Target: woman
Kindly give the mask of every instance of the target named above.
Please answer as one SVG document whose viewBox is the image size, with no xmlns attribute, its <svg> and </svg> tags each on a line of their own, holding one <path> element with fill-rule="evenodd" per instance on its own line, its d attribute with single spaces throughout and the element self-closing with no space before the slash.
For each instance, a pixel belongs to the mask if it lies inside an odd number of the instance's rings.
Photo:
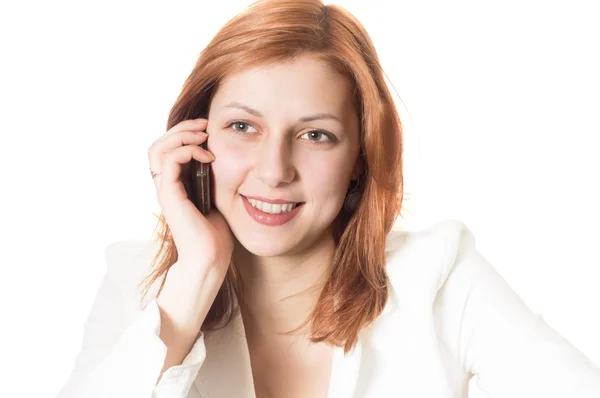
<svg viewBox="0 0 600 398">
<path fill-rule="evenodd" d="M 82 351 L 61 397 L 467 397 L 468 380 L 475 374 L 482 389 L 495 397 L 600 397 L 600 370 L 527 308 L 476 249 L 473 236 L 463 223 L 449 219 L 421 232 L 391 232 L 402 203 L 402 127 L 371 40 L 359 22 L 343 9 L 314 0 L 260 1 L 230 21 L 202 52 L 170 114 L 167 133 L 152 144 L 148 156 L 161 210 L 157 243 L 117 243 L 107 248 L 108 270 L 88 319 Z M 191 160 L 211 164 L 214 208 L 205 217 L 188 198 Z M 135 288 L 152 261 L 153 267 L 139 295 Z"/>
</svg>

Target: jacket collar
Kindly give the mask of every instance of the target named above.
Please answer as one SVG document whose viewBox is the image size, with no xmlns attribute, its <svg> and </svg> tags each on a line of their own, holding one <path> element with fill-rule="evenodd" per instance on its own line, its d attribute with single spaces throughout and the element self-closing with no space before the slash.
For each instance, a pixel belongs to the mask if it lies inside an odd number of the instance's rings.
<svg viewBox="0 0 600 398">
<path fill-rule="evenodd" d="M 237 311 L 230 324 L 222 329 L 212 333 L 205 337 L 207 356 L 194 383 L 201 395 L 210 398 L 223 397 L 256 398 L 249 352 L 241 312 Z M 343 347 L 334 347 L 332 366 L 329 387 L 328 398 L 349 398 L 353 397 L 359 374 L 364 342 L 370 336 L 371 326 L 364 328 L 359 334 L 357 343 L 351 351 L 345 355 Z M 392 300 L 388 299 L 381 316 L 392 311 Z"/>
</svg>

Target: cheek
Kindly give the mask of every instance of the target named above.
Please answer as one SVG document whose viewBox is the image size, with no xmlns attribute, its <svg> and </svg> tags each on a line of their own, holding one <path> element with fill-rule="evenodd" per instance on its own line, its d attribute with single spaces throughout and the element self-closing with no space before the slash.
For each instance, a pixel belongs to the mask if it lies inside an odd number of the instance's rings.
<svg viewBox="0 0 600 398">
<path fill-rule="evenodd" d="M 347 180 L 349 175 L 346 158 L 333 158 L 322 157 L 322 160 L 315 157 L 312 161 L 304 164 L 311 164 L 304 170 L 303 175 L 305 183 L 313 194 L 321 198 L 334 197 L 345 195 L 346 191 Z"/>
<path fill-rule="evenodd" d="M 243 148 L 227 145 L 221 140 L 215 139 L 209 145 L 209 150 L 215 155 L 215 159 L 211 164 L 215 181 L 215 186 L 218 191 L 220 188 L 233 186 L 243 180 L 248 163 L 248 151 L 244 151 Z"/>
</svg>

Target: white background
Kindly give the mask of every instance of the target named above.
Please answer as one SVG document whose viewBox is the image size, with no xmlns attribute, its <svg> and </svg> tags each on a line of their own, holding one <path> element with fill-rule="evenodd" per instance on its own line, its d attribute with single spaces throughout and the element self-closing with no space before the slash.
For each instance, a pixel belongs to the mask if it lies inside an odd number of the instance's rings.
<svg viewBox="0 0 600 398">
<path fill-rule="evenodd" d="M 396 97 L 406 127 L 405 175 L 407 198 L 402 228 L 419 229 L 445 218 L 459 218 L 474 232 L 479 249 L 531 308 L 596 363 L 600 365 L 600 269 L 599 238 L 600 104 L 599 15 L 596 1 L 548 1 L 516 0 L 497 2 L 467 1 L 341 1 L 337 1 L 361 19 L 376 45 L 384 68 L 401 98 Z M 115 240 L 150 238 L 159 209 L 148 170 L 147 149 L 165 130 L 168 112 L 202 48 L 228 19 L 251 2 L 247 1 L 65 1 L 8 3 L 0 5 L 0 110 L 1 134 L 0 155 L 2 227 L 1 339 L 2 396 L 53 397 L 66 381 L 81 345 L 84 322 L 105 269 L 104 246 Z M 482 397 L 473 384 L 472 396 Z"/>
</svg>

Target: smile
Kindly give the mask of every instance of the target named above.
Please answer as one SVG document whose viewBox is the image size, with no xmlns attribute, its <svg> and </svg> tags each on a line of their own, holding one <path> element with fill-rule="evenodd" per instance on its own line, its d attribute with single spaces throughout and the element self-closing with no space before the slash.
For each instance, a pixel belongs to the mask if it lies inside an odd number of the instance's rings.
<svg viewBox="0 0 600 398">
<path fill-rule="evenodd" d="M 286 212 L 290 211 L 294 208 L 300 204 L 297 203 L 276 204 L 265 202 L 259 200 L 248 198 L 248 200 L 252 205 L 253 207 L 258 209 L 265 213 L 274 214 L 286 213 Z"/>
<path fill-rule="evenodd" d="M 304 203 L 274 204 L 246 198 L 245 196 L 241 195 L 244 206 L 248 214 L 257 222 L 263 225 L 272 226 L 279 226 L 285 224 L 294 218 L 301 210 Z"/>
</svg>

